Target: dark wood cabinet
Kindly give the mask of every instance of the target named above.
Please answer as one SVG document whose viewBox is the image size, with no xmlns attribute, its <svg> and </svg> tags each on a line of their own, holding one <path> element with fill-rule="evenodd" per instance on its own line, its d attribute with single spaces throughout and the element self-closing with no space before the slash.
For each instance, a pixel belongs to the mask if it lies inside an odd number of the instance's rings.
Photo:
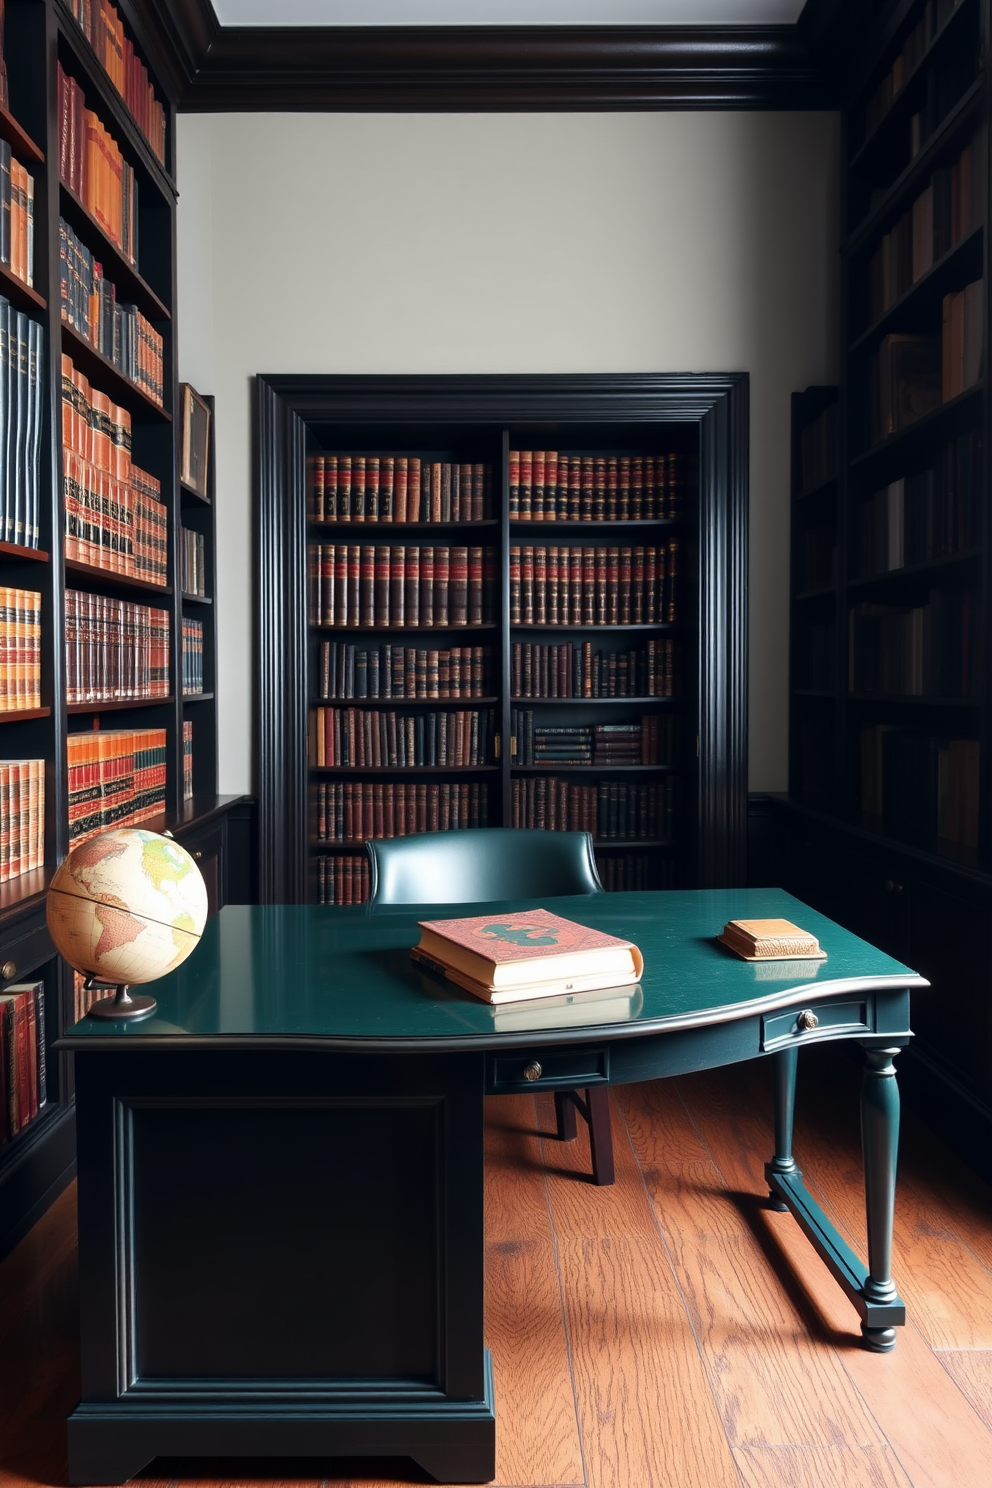
<svg viewBox="0 0 992 1488">
<path fill-rule="evenodd" d="M 516 813 L 535 779 L 551 794 L 551 778 L 601 793 L 607 783 L 665 783 L 672 801 L 671 826 L 653 833 L 605 836 L 596 817 L 597 857 L 609 888 L 615 859 L 643 858 L 647 887 L 717 885 L 743 881 L 746 816 L 746 717 L 747 377 L 642 375 L 551 377 L 259 377 L 256 381 L 256 457 L 260 882 L 262 902 L 305 902 L 323 897 L 315 866 L 334 848 L 350 850 L 358 872 L 366 830 L 323 842 L 315 800 L 327 780 L 400 792 L 411 781 L 485 783 L 488 826 L 528 825 Z M 431 729 L 430 715 L 463 707 L 486 709 L 490 733 L 485 761 L 458 765 L 406 763 L 381 749 L 329 763 L 313 730 L 324 701 L 320 662 L 326 646 L 351 641 L 363 649 L 388 642 L 413 648 L 480 644 L 489 660 L 483 697 L 454 701 L 406 695 L 329 699 L 339 713 L 352 706 L 356 733 L 368 713 L 392 709 L 400 729 L 408 717 Z M 315 522 L 307 470 L 339 452 L 357 452 L 365 466 L 369 458 L 483 463 L 490 471 L 489 505 L 481 519 L 409 523 L 350 517 Z M 592 506 L 584 519 L 519 515 L 511 482 L 512 451 L 560 451 L 605 468 L 671 451 L 689 475 L 673 516 L 666 510 L 622 520 Z M 525 588 L 528 544 L 538 574 L 541 554 L 590 553 L 593 545 L 620 569 L 620 549 L 662 543 L 678 554 L 676 616 L 555 611 L 514 602 L 515 562 L 521 562 Z M 372 607 L 380 553 L 396 544 L 475 544 L 487 554 L 483 593 L 486 610 L 469 625 L 437 624 L 376 624 Z M 515 646 L 588 646 L 589 653 L 644 649 L 656 637 L 674 642 L 681 663 L 677 696 L 531 696 L 514 669 Z M 328 616 L 313 601 L 314 576 L 323 562 L 317 544 L 349 544 L 359 585 L 368 567 L 368 612 Z M 671 754 L 635 765 L 590 741 L 609 738 L 600 725 L 633 724 L 646 715 L 663 733 L 670 719 L 679 734 Z M 587 732 L 593 763 L 554 753 L 577 726 Z M 531 756 L 527 741 L 544 729 L 548 748 Z M 568 825 L 549 810 L 534 826 Z"/>
</svg>

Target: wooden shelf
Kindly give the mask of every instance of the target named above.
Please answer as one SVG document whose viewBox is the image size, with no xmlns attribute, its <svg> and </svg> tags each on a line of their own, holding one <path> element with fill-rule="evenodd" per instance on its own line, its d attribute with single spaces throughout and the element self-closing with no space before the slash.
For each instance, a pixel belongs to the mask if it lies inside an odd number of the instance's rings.
<svg viewBox="0 0 992 1488">
<path fill-rule="evenodd" d="M 537 705 L 561 706 L 598 705 L 605 704 L 619 706 L 640 706 L 662 704 L 670 705 L 682 701 L 681 697 L 670 696 L 666 697 L 645 696 L 613 697 L 534 697 L 512 696 L 510 701 L 515 706 L 523 707 Z"/>
<path fill-rule="evenodd" d="M 397 645 L 402 644 L 403 637 L 411 635 L 454 634 L 473 634 L 497 631 L 498 627 L 493 621 L 480 624 L 462 625 L 405 626 L 385 625 L 363 626 L 311 625 L 310 630 L 317 632 L 335 632 L 343 635 L 366 635 L 377 634 L 391 636 Z"/>
<path fill-rule="evenodd" d="M 198 595 L 183 591 L 180 597 L 184 603 L 189 603 L 210 606 L 214 603 L 212 597 Z"/>
<path fill-rule="evenodd" d="M 22 310 L 47 310 L 46 301 L 35 290 L 0 263 L 0 292 Z"/>
<path fill-rule="evenodd" d="M 171 321 L 171 313 L 163 302 L 142 277 L 137 268 L 124 256 L 123 252 L 105 233 L 100 225 L 65 181 L 59 180 L 60 206 L 62 214 L 74 229 L 78 231 L 102 263 L 106 276 L 114 283 L 118 296 L 123 300 L 132 299 L 151 322 Z"/>
<path fill-rule="evenodd" d="M 564 771 L 573 772 L 604 773 L 675 773 L 684 770 L 686 766 L 664 765 L 622 764 L 618 763 L 604 764 L 569 764 L 549 761 L 541 764 L 523 765 L 511 763 L 511 774 L 539 774 L 556 773 Z"/>
<path fill-rule="evenodd" d="M 382 775 L 400 774 L 405 775 L 452 775 L 490 773 L 497 773 L 501 767 L 496 764 L 489 765 L 463 766 L 448 765 L 440 766 L 358 766 L 351 765 L 317 766 L 310 765 L 309 770 L 314 774 L 346 775 L 350 776 L 363 774 Z"/>
<path fill-rule="evenodd" d="M 0 137 L 6 140 L 11 146 L 14 154 L 22 166 L 45 165 L 45 154 L 7 109 L 0 105 Z"/>
<path fill-rule="evenodd" d="M 908 311 L 937 313 L 940 309 L 944 294 L 982 276 L 983 268 L 982 253 L 984 241 L 984 227 L 980 224 L 953 246 L 873 323 L 849 344 L 848 353 L 857 353 L 866 351 L 897 325 Z"/>
<path fill-rule="evenodd" d="M 916 564 L 847 580 L 847 591 L 864 591 L 909 586 L 931 577 L 937 579 L 951 571 L 950 578 L 954 578 L 954 570 L 964 567 L 975 566 L 981 561 L 981 550 L 977 546 L 962 551 L 923 561 Z"/>
<path fill-rule="evenodd" d="M 51 710 L 48 706 L 29 709 L 0 711 L 0 723 L 11 723 L 48 717 L 51 715 Z"/>
<path fill-rule="evenodd" d="M 850 460 L 851 469 L 859 469 L 882 459 L 911 441 L 927 435 L 935 425 L 944 420 L 951 420 L 964 406 L 980 397 L 984 390 L 984 381 L 980 380 L 954 398 L 943 403 L 929 413 L 916 420 L 911 424 L 875 444 Z"/>
<path fill-rule="evenodd" d="M 140 387 L 124 374 L 119 367 L 97 349 L 69 324 L 62 320 L 61 327 L 62 350 L 72 358 L 74 365 L 115 402 L 140 419 L 152 418 L 171 423 L 171 416 L 162 405 L 157 403 Z"/>
<path fill-rule="evenodd" d="M 0 542 L 0 558 L 16 559 L 20 561 L 45 563 L 49 562 L 49 555 L 47 551 L 18 544 Z"/>
<path fill-rule="evenodd" d="M 625 531 L 632 529 L 638 531 L 648 528 L 676 529 L 685 524 L 681 518 L 597 518 L 579 519 L 571 518 L 550 520 L 546 518 L 528 518 L 516 516 L 508 518 L 512 529 L 522 528 L 530 530 L 538 528 L 551 532 L 564 531 L 570 534 L 585 534 L 602 529 Z"/>
<path fill-rule="evenodd" d="M 941 50 L 948 35 L 956 25 L 962 15 L 967 13 L 968 5 L 959 3 L 955 6 L 931 41 L 913 69 L 904 79 L 898 94 L 894 96 L 885 112 L 852 153 L 848 162 L 848 169 L 853 171 L 862 167 L 890 131 L 894 120 L 907 113 L 911 103 L 920 101 L 918 85 L 926 69 Z M 904 118 L 903 123 L 908 125 L 908 118 Z"/>
<path fill-rule="evenodd" d="M 669 633 L 677 629 L 682 622 L 626 622 L 614 624 L 526 622 L 510 621 L 510 631 L 529 630 L 575 632 L 604 632 L 645 631 Z"/>
<path fill-rule="evenodd" d="M 189 693 L 185 692 L 181 695 L 184 706 L 193 703 L 197 703 L 214 700 L 215 693 L 212 692 Z"/>
<path fill-rule="evenodd" d="M 335 531 L 342 528 L 393 532 L 419 532 L 423 533 L 457 531 L 468 528 L 474 530 L 481 528 L 492 529 L 500 527 L 499 521 L 491 518 L 472 520 L 425 522 L 398 522 L 382 519 L 364 520 L 352 518 L 322 519 L 310 519 L 308 525 L 320 533 Z"/>
<path fill-rule="evenodd" d="M 926 142 L 917 155 L 891 184 L 881 198 L 856 227 L 842 246 L 841 252 L 850 256 L 859 254 L 873 237 L 881 231 L 890 217 L 897 214 L 900 206 L 908 205 L 917 189 L 922 189 L 938 163 L 941 155 L 977 116 L 984 100 L 986 81 L 981 75 L 968 89 Z"/>
<path fill-rule="evenodd" d="M 207 507 L 212 505 L 211 498 L 198 492 L 196 489 L 180 479 L 179 485 L 180 491 L 183 498 L 189 498 L 193 501 Z"/>
<path fill-rule="evenodd" d="M 74 559 L 66 559 L 64 565 L 67 572 L 85 576 L 117 589 L 135 590 L 144 598 L 151 595 L 166 598 L 173 594 L 171 586 L 156 584 L 152 582 L 125 575 Z"/>
<path fill-rule="evenodd" d="M 67 713 L 71 715 L 92 714 L 115 711 L 154 708 L 175 704 L 176 698 L 171 695 L 166 697 L 154 698 L 127 699 L 97 702 L 72 703 L 67 705 Z"/>
<path fill-rule="evenodd" d="M 500 699 L 495 696 L 465 698 L 407 698 L 403 697 L 329 698 L 317 697 L 313 699 L 314 706 L 346 708 L 352 707 L 379 710 L 401 707 L 428 707 L 432 709 L 455 709 L 460 710 L 498 704 Z"/>
</svg>

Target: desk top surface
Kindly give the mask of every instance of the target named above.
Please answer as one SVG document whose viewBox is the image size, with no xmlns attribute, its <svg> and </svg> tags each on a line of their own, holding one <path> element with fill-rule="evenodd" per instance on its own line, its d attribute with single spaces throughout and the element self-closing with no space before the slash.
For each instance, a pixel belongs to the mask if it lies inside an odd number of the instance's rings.
<svg viewBox="0 0 992 1488">
<path fill-rule="evenodd" d="M 208 923 L 199 947 L 181 968 L 147 987 L 159 1004 L 155 1015 L 128 1023 L 84 1018 L 67 1032 L 60 1047 L 79 1049 L 165 1045 L 297 1046 L 459 1048 L 602 1038 L 604 1029 L 614 1038 L 723 1022 L 789 1005 L 797 999 L 927 985 L 917 974 L 779 889 L 725 889 L 665 892 L 638 892 L 542 899 L 541 904 L 562 915 L 634 941 L 645 955 L 640 987 L 494 1008 L 442 979 L 413 967 L 407 952 L 419 939 L 418 919 L 537 907 L 534 901 L 504 901 L 496 905 L 406 907 L 372 914 L 365 907 L 341 910 L 310 906 L 227 906 Z M 785 917 L 817 935 L 828 959 L 754 964 L 738 959 L 715 939 L 729 918 Z"/>
</svg>

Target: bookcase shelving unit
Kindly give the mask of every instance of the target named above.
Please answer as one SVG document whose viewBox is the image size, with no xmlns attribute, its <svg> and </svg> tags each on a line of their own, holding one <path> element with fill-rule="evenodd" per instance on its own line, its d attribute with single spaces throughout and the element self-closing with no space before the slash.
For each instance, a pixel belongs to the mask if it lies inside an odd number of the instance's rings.
<svg viewBox="0 0 992 1488">
<path fill-rule="evenodd" d="M 574 788 L 676 780 L 673 830 L 604 839 L 597 817 L 591 823 L 605 880 L 611 885 L 715 884 L 744 879 L 745 760 L 746 377 L 658 377 L 256 378 L 256 450 L 259 598 L 259 785 L 260 891 L 263 902 L 304 902 L 330 896 L 326 857 L 351 856 L 349 896 L 362 894 L 360 848 L 366 835 L 388 835 L 388 792 L 393 784 L 487 785 L 487 805 L 479 824 L 514 826 L 514 797 L 528 781 L 560 780 Z M 444 546 L 491 549 L 489 599 L 480 625 L 419 625 L 318 623 L 314 617 L 314 544 L 391 545 L 404 540 L 423 550 L 443 541 Z M 677 537 L 679 544 L 678 621 L 603 623 L 516 619 L 513 594 L 516 548 L 633 548 Z M 510 515 L 511 451 L 538 449 L 602 457 L 677 453 L 692 477 L 679 520 L 591 521 L 523 520 Z M 484 521 L 432 524 L 310 520 L 308 470 L 315 458 L 340 453 L 483 464 L 491 469 L 492 515 Z M 318 762 L 315 728 L 318 706 L 355 710 L 354 716 L 393 711 L 400 729 L 407 718 L 477 709 L 493 712 L 493 734 L 486 760 L 470 766 L 413 766 L 397 763 L 352 767 Z M 592 653 L 636 649 L 663 635 L 678 638 L 683 686 L 676 697 L 565 697 L 516 695 L 511 687 L 513 646 L 588 642 Z M 321 697 L 321 646 L 326 641 L 427 648 L 484 646 L 488 680 L 477 697 Z M 530 712 L 534 728 L 585 729 L 608 726 L 673 715 L 681 726 L 676 755 L 654 763 L 522 761 L 518 710 Z M 320 786 L 378 786 L 386 788 L 380 805 L 371 797 L 373 829 L 330 838 L 317 808 Z M 409 809 L 411 829 L 432 828 L 426 802 Z"/>
<path fill-rule="evenodd" d="M 905 0 L 876 8 L 851 48 L 844 109 L 842 378 L 839 388 L 809 388 L 793 400 L 792 664 L 789 810 L 790 886 L 794 892 L 923 972 L 934 988 L 913 1001 L 914 1045 L 901 1062 L 905 1090 L 942 1134 L 988 1175 L 992 1167 L 992 1008 L 986 995 L 992 966 L 984 926 L 992 905 L 992 700 L 989 631 L 992 542 L 989 519 L 989 0 Z M 802 444 L 829 403 L 836 407 L 836 473 L 808 491 L 802 480 Z"/>
<path fill-rule="evenodd" d="M 143 55 L 166 119 L 166 161 L 159 161 L 72 15 L 59 0 L 6 0 L 4 45 L 10 97 L 0 114 L 0 136 L 34 178 L 34 288 L 0 271 L 0 295 L 43 330 L 43 355 L 40 424 L 39 547 L 0 544 L 0 585 L 41 594 L 41 706 L 0 715 L 0 757 L 43 760 L 45 777 L 43 866 L 0 884 L 0 989 L 25 982 L 44 982 L 48 1102 L 0 1146 L 0 1256 L 14 1244 L 73 1173 L 74 1153 L 72 1066 L 52 1045 L 73 1017 L 73 977 L 56 957 L 45 927 L 45 893 L 52 874 L 70 846 L 67 749 L 70 736 L 100 728 L 160 728 L 166 736 L 165 810 L 146 825 L 171 831 L 200 857 L 215 905 L 223 896 L 229 822 L 243 807 L 217 795 L 215 701 L 181 696 L 181 620 L 188 607 L 178 585 L 180 523 L 186 520 L 187 497 L 179 489 L 176 441 L 175 192 L 172 170 L 175 114 L 151 56 Z M 62 354 L 109 400 L 130 413 L 133 461 L 157 479 L 166 509 L 167 584 L 159 585 L 66 557 L 62 417 Z M 70 590 L 156 606 L 167 611 L 170 652 L 167 697 L 103 702 L 67 703 L 66 594 Z M 161 406 L 63 319 L 60 285 L 60 217 L 66 221 L 116 287 L 118 303 L 134 303 L 162 338 L 163 397 Z M 80 84 L 86 101 L 134 171 L 138 197 L 136 262 L 131 262 L 60 176 L 58 66 Z M 182 740 L 184 719 L 194 718 L 194 798 L 183 799 Z M 213 600 L 213 510 L 210 501 L 199 503 L 208 559 L 207 600 Z M 195 610 L 205 617 L 205 671 L 213 692 L 214 605 L 202 601 Z M 124 31 L 136 37 L 124 0 Z"/>
</svg>

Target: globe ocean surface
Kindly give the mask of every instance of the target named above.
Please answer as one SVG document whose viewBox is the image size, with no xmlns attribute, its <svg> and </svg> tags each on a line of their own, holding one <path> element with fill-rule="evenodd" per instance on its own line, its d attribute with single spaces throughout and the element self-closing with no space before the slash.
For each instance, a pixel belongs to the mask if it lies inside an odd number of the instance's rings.
<svg viewBox="0 0 992 1488">
<path fill-rule="evenodd" d="M 198 943 L 208 912 L 205 884 L 193 858 L 174 840 L 135 827 L 105 830 L 74 849 L 58 869 L 49 890 L 47 905 L 48 928 L 57 950 L 76 969 L 109 982 L 145 983 L 161 977 L 182 963 Z"/>
</svg>

